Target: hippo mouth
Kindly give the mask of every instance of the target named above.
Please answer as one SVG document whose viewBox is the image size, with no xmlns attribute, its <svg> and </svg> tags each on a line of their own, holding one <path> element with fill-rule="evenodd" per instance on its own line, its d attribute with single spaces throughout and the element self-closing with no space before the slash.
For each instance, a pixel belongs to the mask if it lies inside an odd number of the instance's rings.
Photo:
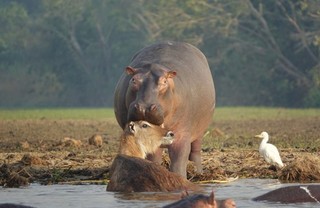
<svg viewBox="0 0 320 208">
<path fill-rule="evenodd" d="M 147 108 L 145 108 L 141 105 L 137 104 L 130 105 L 127 121 L 135 121 L 144 120 L 152 124 L 156 125 L 160 125 L 164 123 L 164 114 L 161 106 L 157 105 L 154 104 Z"/>
</svg>

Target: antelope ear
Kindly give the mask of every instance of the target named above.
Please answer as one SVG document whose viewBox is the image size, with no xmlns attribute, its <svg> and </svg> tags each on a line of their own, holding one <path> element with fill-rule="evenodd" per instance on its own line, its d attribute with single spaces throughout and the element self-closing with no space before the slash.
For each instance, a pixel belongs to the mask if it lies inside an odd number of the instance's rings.
<svg viewBox="0 0 320 208">
<path fill-rule="evenodd" d="M 136 73 L 137 69 L 134 68 L 130 66 L 127 66 L 125 70 L 126 70 L 126 72 L 128 75 L 132 75 Z"/>
<path fill-rule="evenodd" d="M 215 201 L 215 199 L 214 192 L 212 191 L 209 197 L 208 202 L 209 204 L 214 205 Z"/>
<path fill-rule="evenodd" d="M 135 126 L 133 121 L 131 121 L 128 126 L 129 126 L 129 130 L 133 135 L 135 132 Z"/>
<path fill-rule="evenodd" d="M 172 70 L 168 72 L 167 73 L 167 78 L 174 78 L 176 76 L 177 72 Z"/>
</svg>

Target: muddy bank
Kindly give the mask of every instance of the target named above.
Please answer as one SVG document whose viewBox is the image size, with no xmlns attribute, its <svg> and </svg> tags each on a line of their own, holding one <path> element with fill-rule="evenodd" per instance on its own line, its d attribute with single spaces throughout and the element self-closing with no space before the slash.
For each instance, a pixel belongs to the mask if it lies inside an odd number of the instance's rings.
<svg viewBox="0 0 320 208">
<path fill-rule="evenodd" d="M 0 121 L 0 186 L 14 187 L 22 185 L 27 185 L 32 182 L 37 182 L 42 184 L 65 183 L 107 183 L 109 176 L 109 168 L 118 148 L 118 140 L 121 130 L 114 120 L 102 120 L 98 121 L 88 120 L 53 120 L 42 119 L 38 120 L 16 120 Z M 320 118 L 306 118 L 305 119 L 273 121 L 269 120 L 255 121 L 228 121 L 214 122 L 210 127 L 205 137 L 202 154 L 204 170 L 203 174 L 197 176 L 191 162 L 188 166 L 188 178 L 196 183 L 224 181 L 231 177 L 248 178 L 277 178 L 285 182 L 293 181 L 306 182 L 320 181 L 320 163 L 319 159 L 320 141 Z M 260 133 L 264 129 L 271 134 L 270 142 L 276 145 L 280 150 L 283 161 L 286 165 L 285 169 L 280 170 L 265 163 L 258 153 L 259 140 L 253 138 L 253 135 Z M 163 165 L 168 166 L 168 156 L 164 153 Z M 99 134 L 98 138 L 92 137 Z"/>
</svg>

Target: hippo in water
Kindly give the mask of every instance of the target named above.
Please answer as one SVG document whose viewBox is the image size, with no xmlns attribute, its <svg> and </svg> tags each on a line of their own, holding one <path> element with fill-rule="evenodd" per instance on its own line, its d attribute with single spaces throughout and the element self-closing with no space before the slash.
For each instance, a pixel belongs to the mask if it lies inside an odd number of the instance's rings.
<svg viewBox="0 0 320 208">
<path fill-rule="evenodd" d="M 184 193 L 183 192 L 182 199 L 180 200 L 165 206 L 162 208 L 236 208 L 236 204 L 234 200 L 230 198 L 223 200 L 216 200 L 214 194 L 213 190 L 210 195 L 211 196 L 207 196 L 202 194 L 197 194 L 189 196 L 188 192 Z"/>
<path fill-rule="evenodd" d="M 120 78 L 115 89 L 114 100 L 114 106 L 116 118 L 120 126 L 124 129 L 127 123 L 131 121 L 145 120 L 156 125 L 161 125 L 166 128 L 175 132 L 175 139 L 172 145 L 168 149 L 171 162 L 170 170 L 186 177 L 186 168 L 188 159 L 195 162 L 198 172 L 202 172 L 201 159 L 201 142 L 204 132 L 210 123 L 212 118 L 215 107 L 215 89 L 211 73 L 206 58 L 200 50 L 190 44 L 175 42 L 162 42 L 145 47 L 136 53 Z M 161 164 L 161 156 L 162 150 L 159 148 L 153 155 L 149 155 L 148 159 Z"/>
<path fill-rule="evenodd" d="M 257 201 L 266 201 L 282 203 L 299 203 L 312 202 L 316 203 L 320 205 L 320 185 L 294 185 L 296 186 L 292 186 L 282 187 L 257 197 L 252 200 Z"/>
</svg>

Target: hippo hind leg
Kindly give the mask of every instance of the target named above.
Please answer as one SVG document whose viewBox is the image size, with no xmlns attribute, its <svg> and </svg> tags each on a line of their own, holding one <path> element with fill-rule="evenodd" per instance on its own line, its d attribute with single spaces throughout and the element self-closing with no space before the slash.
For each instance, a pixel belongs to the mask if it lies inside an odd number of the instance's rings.
<svg viewBox="0 0 320 208">
<path fill-rule="evenodd" d="M 191 143 L 191 149 L 189 157 L 189 160 L 194 162 L 196 167 L 197 173 L 202 173 L 201 155 L 201 148 L 202 138 L 199 138 L 197 139 Z"/>
</svg>

